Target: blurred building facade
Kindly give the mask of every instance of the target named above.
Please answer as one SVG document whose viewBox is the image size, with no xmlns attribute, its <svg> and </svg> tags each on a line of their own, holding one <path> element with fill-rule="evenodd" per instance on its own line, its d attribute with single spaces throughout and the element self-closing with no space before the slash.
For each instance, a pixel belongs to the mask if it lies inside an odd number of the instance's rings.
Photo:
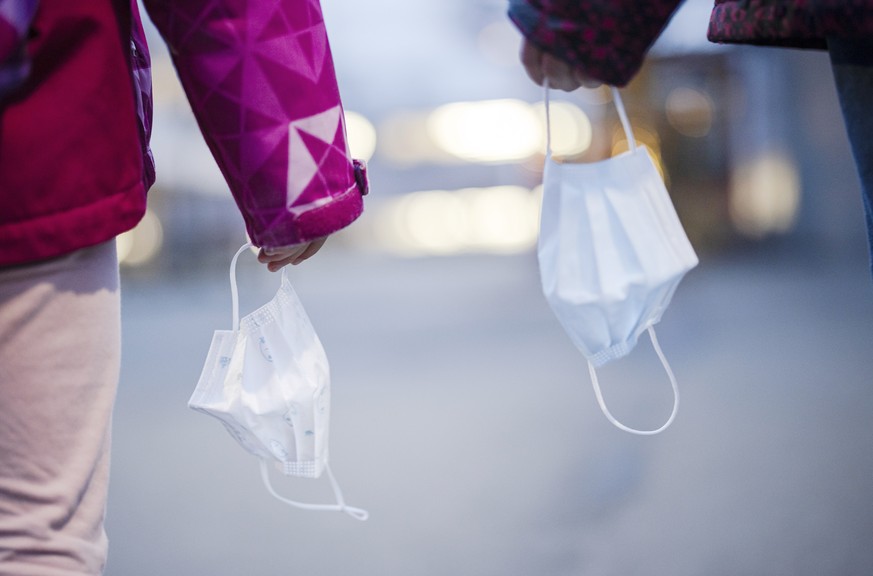
<svg viewBox="0 0 873 576">
<path fill-rule="evenodd" d="M 324 0 L 323 5 L 348 118 L 349 137 L 354 154 L 369 161 L 372 184 L 365 216 L 327 245 L 329 250 L 379 250 L 406 256 L 446 255 L 469 252 L 513 253 L 534 250 L 537 230 L 538 196 L 545 140 L 542 90 L 527 79 L 516 58 L 521 38 L 506 18 L 503 0 L 431 0 L 409 3 Z M 656 155 L 679 213 L 696 248 L 703 253 L 757 247 L 761 242 L 789 240 L 801 250 L 818 249 L 824 254 L 866 249 L 848 240 L 863 223 L 858 186 L 837 103 L 827 56 L 821 53 L 758 48 L 713 46 L 704 39 L 711 0 L 688 0 L 654 49 L 642 71 L 623 93 L 637 137 Z M 141 226 L 120 240 L 127 264 L 156 272 L 189 270 L 195 262 L 224 261 L 228 251 L 244 239 L 242 220 L 200 136 L 161 40 L 150 30 L 154 55 L 155 117 L 153 147 L 158 165 L 158 181 L 150 196 L 150 214 Z M 602 89 L 553 94 L 552 130 L 555 153 L 592 162 L 622 151 L 626 144 L 606 90 Z"/>
</svg>

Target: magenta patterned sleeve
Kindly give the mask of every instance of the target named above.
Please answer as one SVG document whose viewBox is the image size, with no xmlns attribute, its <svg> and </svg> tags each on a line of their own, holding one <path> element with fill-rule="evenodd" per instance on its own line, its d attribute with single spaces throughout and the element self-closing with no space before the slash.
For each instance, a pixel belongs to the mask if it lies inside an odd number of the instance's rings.
<svg viewBox="0 0 873 576">
<path fill-rule="evenodd" d="M 590 77 L 611 85 L 622 86 L 628 83 L 639 69 L 647 52 L 683 0 L 510 0 L 509 17 L 529 41 L 543 50 L 569 63 Z"/>
<path fill-rule="evenodd" d="M 715 0 L 707 36 L 711 41 L 722 43 L 738 43 L 811 49 L 827 49 L 829 36 L 846 39 L 862 40 L 873 38 L 873 0 L 826 0 L 786 2 L 774 2 L 770 0 Z"/>
<path fill-rule="evenodd" d="M 364 165 L 351 159 L 347 145 L 343 109 L 319 0 L 145 0 L 150 17 L 169 46 L 179 76 L 203 134 L 235 198 L 253 243 L 263 247 L 281 247 L 310 241 L 346 227 L 360 215 L 367 186 Z"/>
</svg>

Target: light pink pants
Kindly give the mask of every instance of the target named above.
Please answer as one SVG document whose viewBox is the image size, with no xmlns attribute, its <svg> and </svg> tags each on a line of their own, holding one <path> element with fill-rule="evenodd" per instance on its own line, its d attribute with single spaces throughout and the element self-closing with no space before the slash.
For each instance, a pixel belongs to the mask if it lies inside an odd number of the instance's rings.
<svg viewBox="0 0 873 576">
<path fill-rule="evenodd" d="M 115 241 L 111 241 L 52 261 L 14 268 L 0 268 L 0 576 L 46 576 L 101 575 L 108 551 L 104 522 L 108 480 L 111 417 L 119 375 L 120 353 L 120 299 Z"/>
</svg>

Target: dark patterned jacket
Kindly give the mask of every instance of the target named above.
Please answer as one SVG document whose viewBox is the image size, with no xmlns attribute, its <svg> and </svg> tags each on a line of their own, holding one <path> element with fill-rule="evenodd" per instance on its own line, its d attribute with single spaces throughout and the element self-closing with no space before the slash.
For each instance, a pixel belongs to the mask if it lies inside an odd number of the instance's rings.
<svg viewBox="0 0 873 576">
<path fill-rule="evenodd" d="M 609 84 L 622 86 L 628 83 L 641 66 L 646 54 L 683 0 L 510 0 L 509 16 L 528 40 L 542 49 L 570 63 L 590 77 Z M 827 36 L 873 39 L 873 0 L 715 0 L 708 31 L 708 39 L 720 43 L 737 43 L 817 49 L 825 49 Z"/>
</svg>

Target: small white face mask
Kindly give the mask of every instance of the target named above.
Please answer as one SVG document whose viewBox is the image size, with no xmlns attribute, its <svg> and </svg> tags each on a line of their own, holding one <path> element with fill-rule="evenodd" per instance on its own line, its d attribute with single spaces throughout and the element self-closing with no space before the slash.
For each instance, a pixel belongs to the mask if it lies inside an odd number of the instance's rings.
<svg viewBox="0 0 873 576">
<path fill-rule="evenodd" d="M 367 520 L 367 511 L 347 506 L 328 464 L 328 448 L 330 401 L 330 375 L 326 354 L 284 270 L 278 292 L 270 302 L 240 320 L 235 268 L 239 256 L 252 246 L 246 243 L 233 257 L 230 269 L 233 306 L 233 330 L 216 330 L 200 378 L 188 403 L 188 407 L 219 419 L 243 448 L 260 458 L 263 481 L 272 495 L 290 505 L 303 509 L 342 511 L 359 520 Z M 285 475 L 316 479 L 326 470 L 336 498 L 336 505 L 319 505 L 296 502 L 278 495 L 270 483 L 268 462 Z"/>
<path fill-rule="evenodd" d="M 603 161 L 585 164 L 556 162 L 551 155 L 550 133 L 544 176 L 544 186 L 538 254 L 543 291 L 553 311 L 572 340 L 586 357 L 597 400 L 606 417 L 619 428 L 636 434 L 655 434 L 667 428 L 675 418 L 679 397 L 675 378 L 658 344 L 653 327 L 661 318 L 683 276 L 698 264 L 698 260 L 678 218 L 660 175 L 645 147 L 636 145 L 618 90 L 613 87 L 613 97 L 627 137 L 630 151 Z M 667 422 L 657 430 L 641 431 L 623 425 L 612 416 L 603 400 L 595 368 L 630 353 L 643 331 L 647 331 L 670 379 L 674 395 L 673 410 Z M 546 86 L 545 95 L 548 125 L 548 90 Z"/>
</svg>

